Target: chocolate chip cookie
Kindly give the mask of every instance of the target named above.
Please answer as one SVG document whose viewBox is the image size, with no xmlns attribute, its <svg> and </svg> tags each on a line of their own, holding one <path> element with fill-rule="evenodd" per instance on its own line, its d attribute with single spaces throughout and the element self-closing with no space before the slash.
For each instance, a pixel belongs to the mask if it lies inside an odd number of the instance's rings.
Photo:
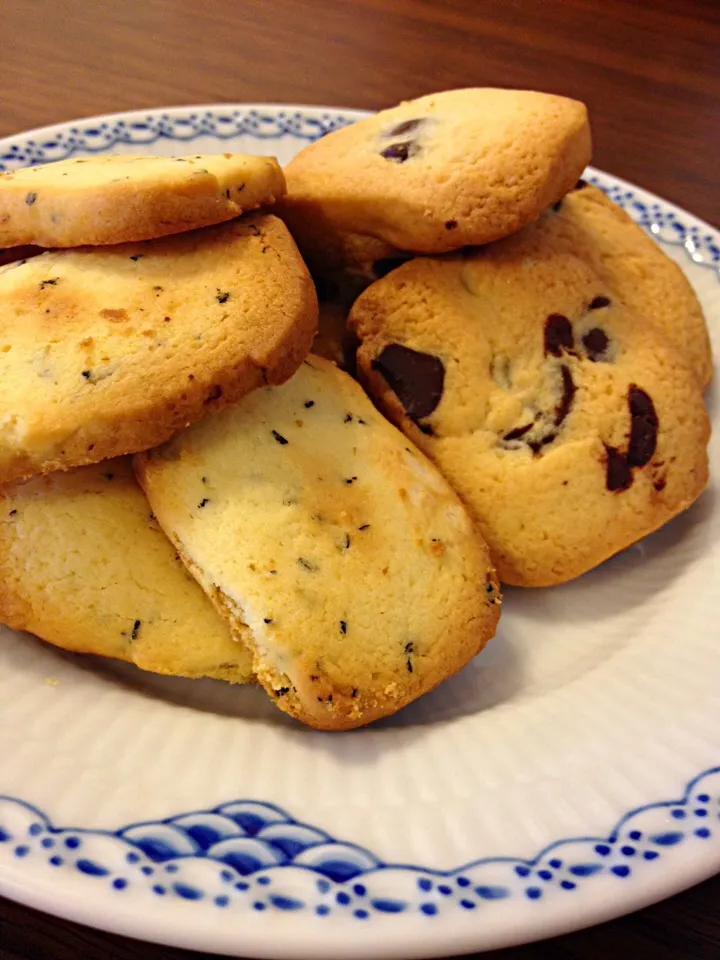
<svg viewBox="0 0 720 960">
<path fill-rule="evenodd" d="M 649 316 L 663 328 L 678 350 L 686 359 L 702 386 L 706 386 L 712 378 L 713 361 L 707 328 L 701 306 L 687 278 L 679 266 L 667 256 L 658 244 L 600 189 L 580 180 L 575 187 L 555 208 L 556 217 L 548 217 L 544 227 L 550 242 L 576 252 L 590 263 L 598 275 L 633 312 Z"/>
<path fill-rule="evenodd" d="M 539 216 L 546 207 L 562 198 L 577 180 L 591 157 L 590 133 L 585 105 L 570 99 L 535 92 L 481 88 L 447 91 L 412 100 L 333 132 L 303 149 L 286 167 L 287 195 L 278 211 L 296 228 L 302 246 L 302 235 L 355 234 L 377 238 L 399 250 L 435 254 L 508 236 Z"/>
<path fill-rule="evenodd" d="M 514 237 L 463 255 L 412 260 L 371 286 L 357 299 L 349 318 L 359 340 L 358 368 L 375 401 L 437 464 L 474 513 L 491 548 L 501 581 L 535 587 L 560 583 L 585 572 L 686 509 L 701 494 L 708 477 L 706 446 L 710 430 L 697 375 L 666 327 L 652 315 L 652 301 L 628 306 L 585 249 L 568 242 L 564 223 L 552 210 L 539 222 Z"/>
</svg>

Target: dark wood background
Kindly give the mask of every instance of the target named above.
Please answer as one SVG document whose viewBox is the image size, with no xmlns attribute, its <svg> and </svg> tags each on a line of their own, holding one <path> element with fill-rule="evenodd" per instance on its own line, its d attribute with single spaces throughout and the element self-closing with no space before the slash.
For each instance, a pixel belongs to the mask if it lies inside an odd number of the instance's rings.
<svg viewBox="0 0 720 960">
<path fill-rule="evenodd" d="M 594 131 L 596 165 L 655 191 L 720 226 L 720 0 L 252 0 L 0 0 L 0 137 L 43 124 L 122 109 L 228 101 L 278 101 L 376 108 L 438 89 L 471 85 L 499 85 L 542 89 L 581 98 L 589 105 Z M 641 956 L 650 960 L 718 960 L 720 952 L 720 876 L 669 901 L 623 919 L 549 942 L 485 955 L 500 960 L 600 960 Z M 196 953 L 142 944 L 53 919 L 14 904 L 0 901 L 0 960 L 190 960 Z"/>
</svg>

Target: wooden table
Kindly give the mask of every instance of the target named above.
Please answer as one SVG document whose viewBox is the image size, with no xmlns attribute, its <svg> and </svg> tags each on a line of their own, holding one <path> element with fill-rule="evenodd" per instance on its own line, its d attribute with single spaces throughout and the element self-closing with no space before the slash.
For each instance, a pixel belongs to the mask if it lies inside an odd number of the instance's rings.
<svg viewBox="0 0 720 960">
<path fill-rule="evenodd" d="M 0 0 L 0 137 L 34 126 L 105 112 L 162 105 L 258 100 L 315 103 L 375 108 L 438 89 L 471 85 L 500 85 L 544 89 L 580 98 L 588 104 L 593 122 L 596 165 L 641 184 L 720 226 L 720 179 L 717 175 L 720 125 L 720 4 L 715 0 L 344 0 L 35 0 Z M 639 956 L 660 960 L 716 960 L 720 955 L 720 876 L 702 885 L 636 915 L 546 943 L 486 955 L 510 960 L 601 960 Z M 92 931 L 7 902 L 0 904 L 0 960 L 141 960 L 175 960 L 197 956 L 184 951 L 147 945 Z"/>
</svg>

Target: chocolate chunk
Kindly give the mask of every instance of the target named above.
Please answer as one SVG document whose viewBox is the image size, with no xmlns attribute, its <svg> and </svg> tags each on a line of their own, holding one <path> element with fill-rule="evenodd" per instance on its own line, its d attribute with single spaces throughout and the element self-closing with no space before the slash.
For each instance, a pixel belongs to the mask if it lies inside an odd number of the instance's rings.
<svg viewBox="0 0 720 960">
<path fill-rule="evenodd" d="M 562 381 L 563 389 L 561 399 L 555 410 L 555 425 L 560 426 L 569 413 L 572 405 L 577 388 L 573 380 L 572 374 L 568 366 L 564 365 L 561 368 Z"/>
<path fill-rule="evenodd" d="M 415 131 L 426 122 L 424 118 L 415 118 L 400 122 L 386 131 L 383 135 L 387 137 L 394 137 L 403 135 Z"/>
<path fill-rule="evenodd" d="M 503 438 L 503 441 L 512 441 L 521 439 L 533 426 L 532 422 L 521 427 L 515 428 L 507 433 Z"/>
<path fill-rule="evenodd" d="M 568 318 L 559 314 L 550 314 L 545 322 L 544 341 L 544 351 L 546 356 L 550 354 L 559 358 L 564 350 L 570 352 L 574 346 L 574 339 L 572 327 Z"/>
<path fill-rule="evenodd" d="M 379 279 L 383 278 L 391 272 L 409 259 L 409 255 L 401 254 L 397 256 L 382 258 L 375 261 L 372 266 L 372 271 L 375 277 Z"/>
<path fill-rule="evenodd" d="M 588 182 L 581 178 L 576 183 L 575 187 L 572 189 L 577 190 L 583 189 L 588 186 Z"/>
<path fill-rule="evenodd" d="M 446 230 L 452 230 L 457 228 L 458 224 L 457 220 L 451 219 L 446 221 L 444 225 Z"/>
<path fill-rule="evenodd" d="M 381 151 L 381 156 L 385 159 L 399 163 L 403 163 L 417 152 L 417 146 L 414 141 L 405 141 L 390 145 Z"/>
<path fill-rule="evenodd" d="M 659 421 L 651 397 L 645 392 L 634 384 L 629 387 L 628 400 L 631 418 L 631 427 L 627 458 L 630 467 L 644 467 L 651 460 L 656 448 Z"/>
<path fill-rule="evenodd" d="M 589 310 L 594 310 L 604 308 L 609 306 L 611 302 L 609 297 L 603 296 L 596 296 L 591 302 L 589 306 Z"/>
<path fill-rule="evenodd" d="M 443 393 L 445 369 L 441 360 L 433 355 L 417 351 L 399 344 L 390 344 L 384 348 L 380 356 L 372 361 L 372 369 L 378 371 L 384 378 L 399 400 L 409 417 L 416 420 L 429 416 L 438 406 Z"/>
<path fill-rule="evenodd" d="M 609 339 L 603 330 L 599 328 L 593 328 L 582 337 L 582 342 L 588 357 L 593 363 L 603 358 L 609 345 Z"/>
<path fill-rule="evenodd" d="M 661 492 L 665 488 L 666 484 L 666 478 L 660 478 L 656 480 L 653 484 L 654 488 L 657 492 Z"/>
<path fill-rule="evenodd" d="M 549 445 L 551 443 L 555 440 L 557 435 L 554 431 L 545 435 L 536 441 L 529 441 L 528 444 L 534 455 L 538 455 L 543 446 Z"/>
<path fill-rule="evenodd" d="M 614 492 L 620 492 L 626 490 L 632 485 L 633 479 L 633 475 L 626 456 L 617 449 L 606 444 L 605 446 L 606 456 L 606 486 L 609 491 Z"/>
</svg>

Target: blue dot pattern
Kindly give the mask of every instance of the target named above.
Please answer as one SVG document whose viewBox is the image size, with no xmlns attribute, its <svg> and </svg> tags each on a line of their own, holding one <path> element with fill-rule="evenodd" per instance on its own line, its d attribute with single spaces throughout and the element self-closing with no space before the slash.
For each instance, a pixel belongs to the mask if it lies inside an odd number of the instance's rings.
<svg viewBox="0 0 720 960">
<path fill-rule="evenodd" d="M 386 863 L 366 849 L 333 838 L 319 828 L 298 822 L 277 806 L 251 801 L 238 801 L 153 823 L 132 824 L 113 832 L 56 828 L 40 810 L 13 798 L 0 797 L 0 857 L 22 864 L 36 861 L 61 877 L 71 873 L 112 896 L 142 895 L 179 900 L 191 909 L 291 913 L 307 912 L 318 919 L 333 916 L 364 923 L 380 917 L 416 916 L 419 923 L 431 923 L 435 917 L 477 911 L 480 917 L 498 901 L 520 899 L 532 910 L 541 910 L 553 896 L 570 897 L 600 875 L 626 887 L 679 846 L 704 848 L 718 832 L 717 821 L 720 816 L 720 768 L 714 768 L 689 784 L 683 799 L 653 804 L 629 812 L 607 836 L 558 841 L 529 861 L 507 858 L 480 860 L 447 872 Z"/>
</svg>

